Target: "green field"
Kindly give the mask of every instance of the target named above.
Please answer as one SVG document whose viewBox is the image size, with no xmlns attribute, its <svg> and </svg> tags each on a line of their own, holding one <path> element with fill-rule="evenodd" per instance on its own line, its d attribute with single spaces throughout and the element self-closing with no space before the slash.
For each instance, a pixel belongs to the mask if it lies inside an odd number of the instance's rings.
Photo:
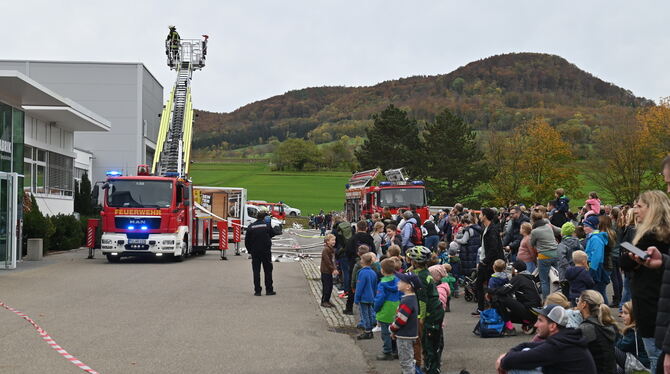
<svg viewBox="0 0 670 374">
<path fill-rule="evenodd" d="M 248 200 L 265 200 L 271 202 L 283 201 L 292 207 L 301 209 L 303 215 L 318 213 L 319 209 L 330 210 L 341 210 L 344 203 L 344 192 L 345 186 L 351 174 L 346 172 L 272 172 L 267 164 L 261 163 L 193 163 L 190 169 L 190 176 L 196 185 L 209 186 L 242 187 L 248 189 Z"/>
<path fill-rule="evenodd" d="M 197 162 L 191 165 L 190 174 L 196 185 L 210 186 L 242 187 L 248 189 L 248 200 L 264 200 L 272 202 L 282 201 L 293 207 L 301 209 L 303 215 L 317 213 L 320 209 L 329 210 L 341 210 L 344 202 L 344 187 L 350 177 L 350 173 L 333 171 L 315 172 L 272 172 L 267 164 L 258 162 L 244 163 L 213 163 Z M 605 193 L 584 175 L 580 173 L 579 178 L 582 185 L 578 191 L 566 191 L 571 200 L 571 209 L 575 210 L 584 203 L 589 191 L 598 191 L 604 204 L 613 204 L 611 197 Z M 577 162 L 574 170 L 584 170 L 586 165 L 582 162 Z"/>
</svg>

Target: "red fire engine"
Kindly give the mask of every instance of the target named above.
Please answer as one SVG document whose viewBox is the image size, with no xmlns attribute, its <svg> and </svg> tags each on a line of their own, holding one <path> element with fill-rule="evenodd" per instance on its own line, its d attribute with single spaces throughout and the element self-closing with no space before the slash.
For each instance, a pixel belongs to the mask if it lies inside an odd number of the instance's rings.
<svg viewBox="0 0 670 374">
<path fill-rule="evenodd" d="M 380 169 L 375 169 L 354 173 L 346 186 L 345 199 L 345 212 L 347 220 L 351 222 L 359 220 L 363 216 L 375 213 L 382 213 L 384 208 L 388 208 L 392 215 L 397 215 L 400 209 L 414 209 L 424 222 L 429 216 L 429 210 L 424 182 L 419 180 L 411 181 L 405 177 L 401 168 L 384 171 L 387 181 L 381 181 L 376 185 L 372 185 L 380 175 Z"/>
<path fill-rule="evenodd" d="M 205 237 L 198 232 L 212 232 L 211 228 L 199 229 L 194 196 L 194 187 L 188 177 L 193 121 L 193 111 L 191 97 L 191 82 L 193 70 L 201 70 L 205 66 L 206 40 L 181 39 L 178 53 L 168 54 L 168 66 L 177 71 L 177 79 L 162 114 L 155 155 L 151 168 L 147 165 L 139 165 L 137 176 L 122 176 L 120 172 L 114 171 L 107 173 L 108 178 L 102 187 L 104 191 L 103 206 L 101 213 L 102 229 L 101 249 L 110 262 L 117 262 L 121 256 L 144 254 L 173 257 L 178 262 L 191 253 L 203 253 L 207 248 L 201 242 Z M 97 183 L 92 197 L 98 199 L 99 191 Z"/>
</svg>

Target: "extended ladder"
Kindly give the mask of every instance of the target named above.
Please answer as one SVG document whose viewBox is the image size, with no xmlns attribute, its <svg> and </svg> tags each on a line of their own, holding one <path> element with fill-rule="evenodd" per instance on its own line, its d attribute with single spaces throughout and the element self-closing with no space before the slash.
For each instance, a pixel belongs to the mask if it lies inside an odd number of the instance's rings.
<svg viewBox="0 0 670 374">
<path fill-rule="evenodd" d="M 193 121 L 193 112 L 190 87 L 193 71 L 202 69 L 205 64 L 205 60 L 207 44 L 207 37 L 203 40 L 180 40 L 180 53 L 174 58 L 169 54 L 168 65 L 172 69 L 177 70 L 177 78 L 167 103 L 164 107 L 161 117 L 161 122 L 157 142 L 156 155 L 153 160 L 152 175 L 187 177 L 189 168 Z"/>
</svg>

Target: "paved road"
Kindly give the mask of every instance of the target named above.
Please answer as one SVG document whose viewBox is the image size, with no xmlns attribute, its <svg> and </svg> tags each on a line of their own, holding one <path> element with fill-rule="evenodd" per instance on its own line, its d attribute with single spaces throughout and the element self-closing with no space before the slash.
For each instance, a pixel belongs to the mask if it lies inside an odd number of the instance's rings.
<svg viewBox="0 0 670 374">
<path fill-rule="evenodd" d="M 103 259 L 85 260 L 85 251 L 49 256 L 49 264 L 20 271 L 0 271 L 0 300 L 30 315 L 65 349 L 100 373 L 322 373 L 367 373 L 368 367 L 361 351 L 347 335 L 330 332 L 311 295 L 306 290 L 306 281 L 298 263 L 276 263 L 277 296 L 252 297 L 250 264 L 245 256 L 230 256 L 231 261 L 221 262 L 215 253 L 188 259 L 182 263 L 136 261 L 110 265 Z M 0 308 L 0 323 L 2 327 L 0 373 L 83 373 L 44 343 L 28 323 L 6 310 Z"/>
</svg>

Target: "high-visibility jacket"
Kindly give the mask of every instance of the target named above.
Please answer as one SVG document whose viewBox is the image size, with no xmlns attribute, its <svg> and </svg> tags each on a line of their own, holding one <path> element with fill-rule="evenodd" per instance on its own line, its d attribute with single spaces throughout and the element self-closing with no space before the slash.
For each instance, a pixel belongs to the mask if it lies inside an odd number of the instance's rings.
<svg viewBox="0 0 670 374">
<path fill-rule="evenodd" d="M 170 45 L 174 46 L 178 46 L 180 41 L 180 37 L 177 31 L 170 31 L 166 39 L 167 43 L 168 41 Z"/>
</svg>

